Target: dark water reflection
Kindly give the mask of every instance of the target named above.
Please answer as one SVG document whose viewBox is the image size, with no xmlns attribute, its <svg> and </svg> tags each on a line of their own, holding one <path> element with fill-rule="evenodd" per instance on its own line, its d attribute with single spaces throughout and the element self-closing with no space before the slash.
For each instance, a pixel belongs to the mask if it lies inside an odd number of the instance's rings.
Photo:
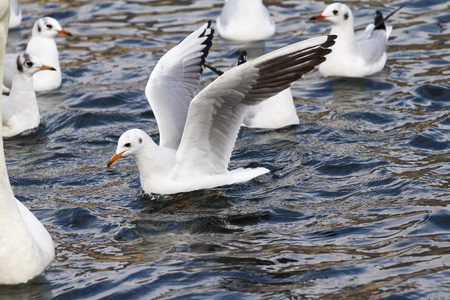
<svg viewBox="0 0 450 300">
<path fill-rule="evenodd" d="M 217 16 L 224 1 L 28 1 L 21 1 L 24 14 L 23 29 L 9 33 L 8 50 L 23 50 L 32 25 L 37 18 L 46 15 L 54 17 L 75 36 L 70 39 L 58 37 L 63 73 L 62 89 L 37 95 L 44 122 L 34 135 L 4 141 L 8 169 L 15 195 L 30 208 L 52 233 L 56 246 L 56 259 L 45 273 L 28 284 L 12 287 L 0 287 L 0 299 L 144 299 L 159 298 L 340 299 L 445 299 L 450 297 L 450 241 L 449 182 L 450 116 L 448 3 L 444 1 L 411 1 L 392 19 L 393 31 L 390 43 L 388 64 L 382 72 L 365 79 L 322 79 L 316 71 L 292 86 L 301 124 L 273 131 L 244 128 L 240 133 L 233 156 L 232 167 L 264 166 L 272 171 L 250 182 L 222 188 L 163 197 L 142 195 L 136 166 L 131 159 L 124 159 L 112 168 L 105 168 L 121 133 L 137 126 L 158 140 L 156 122 L 143 93 L 151 69 L 165 52 L 202 23 Z M 330 24 L 307 21 L 310 16 L 323 10 L 324 2 L 266 1 L 277 23 L 277 34 L 264 43 L 240 44 L 216 38 L 208 62 L 223 69 L 235 65 L 238 52 L 243 49 L 260 53 L 309 37 L 327 33 Z M 396 1 L 382 5 L 362 1 L 351 3 L 358 27 L 371 23 L 374 9 L 379 8 L 385 13 L 404 3 Z M 204 72 L 202 87 L 216 78 L 211 72 Z"/>
</svg>

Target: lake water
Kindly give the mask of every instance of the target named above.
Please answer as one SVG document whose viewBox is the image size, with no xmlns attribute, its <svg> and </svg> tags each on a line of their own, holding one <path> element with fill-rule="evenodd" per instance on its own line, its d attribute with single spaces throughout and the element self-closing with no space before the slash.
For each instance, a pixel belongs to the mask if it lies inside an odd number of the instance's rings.
<svg viewBox="0 0 450 300">
<path fill-rule="evenodd" d="M 0 299 L 391 299 L 450 299 L 450 87 L 449 2 L 444 0 L 424 1 L 350 1 L 357 28 L 372 22 L 375 9 L 380 9 L 385 15 L 402 4 L 407 4 L 388 21 L 394 28 L 390 41 L 387 66 L 380 73 L 364 79 L 323 79 L 316 70 L 292 86 L 300 125 L 276 130 L 241 129 L 230 167 L 263 166 L 272 171 L 250 182 L 209 190 L 164 197 L 152 197 L 141 194 L 138 171 L 132 158 L 122 158 L 107 170 L 106 163 L 114 152 L 118 138 L 127 129 L 139 127 L 158 140 L 156 121 L 143 92 L 152 68 L 164 53 L 207 20 L 215 20 L 223 4 L 223 0 L 159 1 L 83 1 L 21 1 L 24 18 L 21 29 L 9 32 L 8 51 L 24 51 L 34 21 L 43 16 L 54 17 L 75 36 L 57 38 L 63 72 L 63 83 L 61 89 L 37 95 L 44 124 L 34 135 L 5 140 L 7 168 L 16 197 L 34 212 L 54 237 L 57 257 L 47 270 L 32 282 L 14 287 L 0 286 Z M 277 23 L 277 34 L 264 42 L 247 44 L 231 43 L 216 36 L 207 62 L 224 70 L 235 65 L 239 48 L 259 54 L 306 38 L 329 33 L 330 23 L 307 21 L 311 16 L 322 11 L 327 4 L 317 1 L 266 1 Z M 205 71 L 201 85 L 205 86 L 216 77 L 211 71 Z"/>
</svg>

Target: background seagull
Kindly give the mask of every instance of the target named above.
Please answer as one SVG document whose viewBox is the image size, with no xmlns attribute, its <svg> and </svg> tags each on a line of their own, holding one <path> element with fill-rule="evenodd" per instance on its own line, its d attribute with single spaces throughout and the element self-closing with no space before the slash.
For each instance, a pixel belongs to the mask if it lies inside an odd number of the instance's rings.
<svg viewBox="0 0 450 300">
<path fill-rule="evenodd" d="M 62 79 L 62 75 L 59 62 L 59 56 L 55 38 L 59 34 L 72 36 L 70 32 L 62 28 L 58 21 L 50 17 L 44 17 L 35 22 L 32 32 L 32 36 L 26 47 L 26 52 L 37 57 L 45 64 L 54 67 L 57 71 L 49 72 L 40 72 L 35 74 L 33 82 L 35 91 L 42 91 L 53 90 L 61 86 Z M 18 54 L 14 53 L 5 54 L 3 86 L 3 91 L 6 92 L 10 90 L 16 67 L 16 59 Z"/>
<path fill-rule="evenodd" d="M 253 41 L 262 40 L 271 36 L 275 33 L 275 24 L 269 12 L 262 2 L 262 0 L 227 0 L 224 5 L 220 15 L 219 16 L 216 21 L 217 29 L 220 36 L 226 39 L 238 41 Z"/>
<path fill-rule="evenodd" d="M 375 15 L 375 20 L 374 24 L 369 24 L 361 35 L 355 36 L 352 11 L 345 5 L 341 3 L 334 3 L 326 7 L 323 12 L 312 17 L 310 20 L 320 20 L 324 19 L 331 22 L 332 26 L 330 34 L 338 36 L 335 44 L 332 48 L 332 52 L 324 63 L 319 66 L 319 70 L 322 76 L 326 77 L 330 76 L 359 77 L 369 76 L 382 70 L 385 65 L 387 58 L 387 42 L 392 30 L 392 26 L 385 26 L 381 12 L 377 11 Z"/>
<path fill-rule="evenodd" d="M 18 55 L 16 62 L 16 72 L 12 82 L 11 92 L 9 96 L 4 95 L 2 99 L 2 113 L 3 137 L 10 137 L 18 135 L 28 130 L 38 127 L 40 122 L 40 117 L 39 110 L 33 85 L 33 74 L 42 70 L 55 70 L 53 67 L 45 65 L 36 57 L 27 53 Z"/>
</svg>

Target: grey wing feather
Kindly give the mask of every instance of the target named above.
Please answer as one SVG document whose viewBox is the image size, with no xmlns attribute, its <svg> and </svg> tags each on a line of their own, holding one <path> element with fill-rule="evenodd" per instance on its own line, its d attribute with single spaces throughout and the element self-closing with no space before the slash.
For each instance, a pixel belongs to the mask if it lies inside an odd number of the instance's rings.
<svg viewBox="0 0 450 300">
<path fill-rule="evenodd" d="M 177 154 L 177 161 L 186 168 L 197 168 L 201 166 L 203 172 L 214 174 L 226 172 L 238 132 L 248 105 L 254 105 L 275 95 L 290 86 L 292 82 L 300 78 L 309 71 L 313 70 L 315 66 L 325 61 L 325 56 L 332 51 L 327 48 L 334 44 L 335 36 L 312 39 L 287 46 L 269 53 L 252 61 L 233 68 L 219 77 L 196 96 L 191 103 L 184 133 Z"/>
</svg>

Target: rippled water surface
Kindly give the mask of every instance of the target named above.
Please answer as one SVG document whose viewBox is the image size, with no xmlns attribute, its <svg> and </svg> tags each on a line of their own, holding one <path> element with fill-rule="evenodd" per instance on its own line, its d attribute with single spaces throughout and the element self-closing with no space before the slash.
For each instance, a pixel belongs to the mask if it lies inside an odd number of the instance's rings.
<svg viewBox="0 0 450 300">
<path fill-rule="evenodd" d="M 56 258 L 47 271 L 31 282 L 14 288 L 0 287 L 0 299 L 107 299 L 196 298 L 333 299 L 450 299 L 450 170 L 449 1 L 350 1 L 357 28 L 371 23 L 375 9 L 388 13 L 402 4 L 407 3 L 389 22 L 394 28 L 390 41 L 388 64 L 382 72 L 365 79 L 322 79 L 317 71 L 294 84 L 293 89 L 300 125 L 276 130 L 241 129 L 230 167 L 264 166 L 272 172 L 249 182 L 217 189 L 157 198 L 143 195 L 140 189 L 139 174 L 132 158 L 123 158 L 107 170 L 106 163 L 115 150 L 118 137 L 127 129 L 139 127 L 158 140 L 156 123 L 143 91 L 152 68 L 164 53 L 207 20 L 214 20 L 220 12 L 223 0 L 161 1 L 83 1 L 21 1 L 24 17 L 22 28 L 9 33 L 8 51 L 23 51 L 33 24 L 40 16 L 54 16 L 74 37 L 57 37 L 63 71 L 63 84 L 59 90 L 39 94 L 38 99 L 44 124 L 35 135 L 5 140 L 6 162 L 15 194 L 48 228 L 56 243 Z M 225 69 L 235 64 L 239 48 L 260 53 L 309 37 L 326 34 L 331 26 L 326 22 L 308 22 L 309 17 L 322 11 L 329 2 L 311 1 L 265 1 L 277 22 L 277 34 L 263 43 L 237 44 L 216 37 L 208 59 L 209 64 Z M 203 87 L 216 76 L 207 70 L 202 79 Z"/>
</svg>

